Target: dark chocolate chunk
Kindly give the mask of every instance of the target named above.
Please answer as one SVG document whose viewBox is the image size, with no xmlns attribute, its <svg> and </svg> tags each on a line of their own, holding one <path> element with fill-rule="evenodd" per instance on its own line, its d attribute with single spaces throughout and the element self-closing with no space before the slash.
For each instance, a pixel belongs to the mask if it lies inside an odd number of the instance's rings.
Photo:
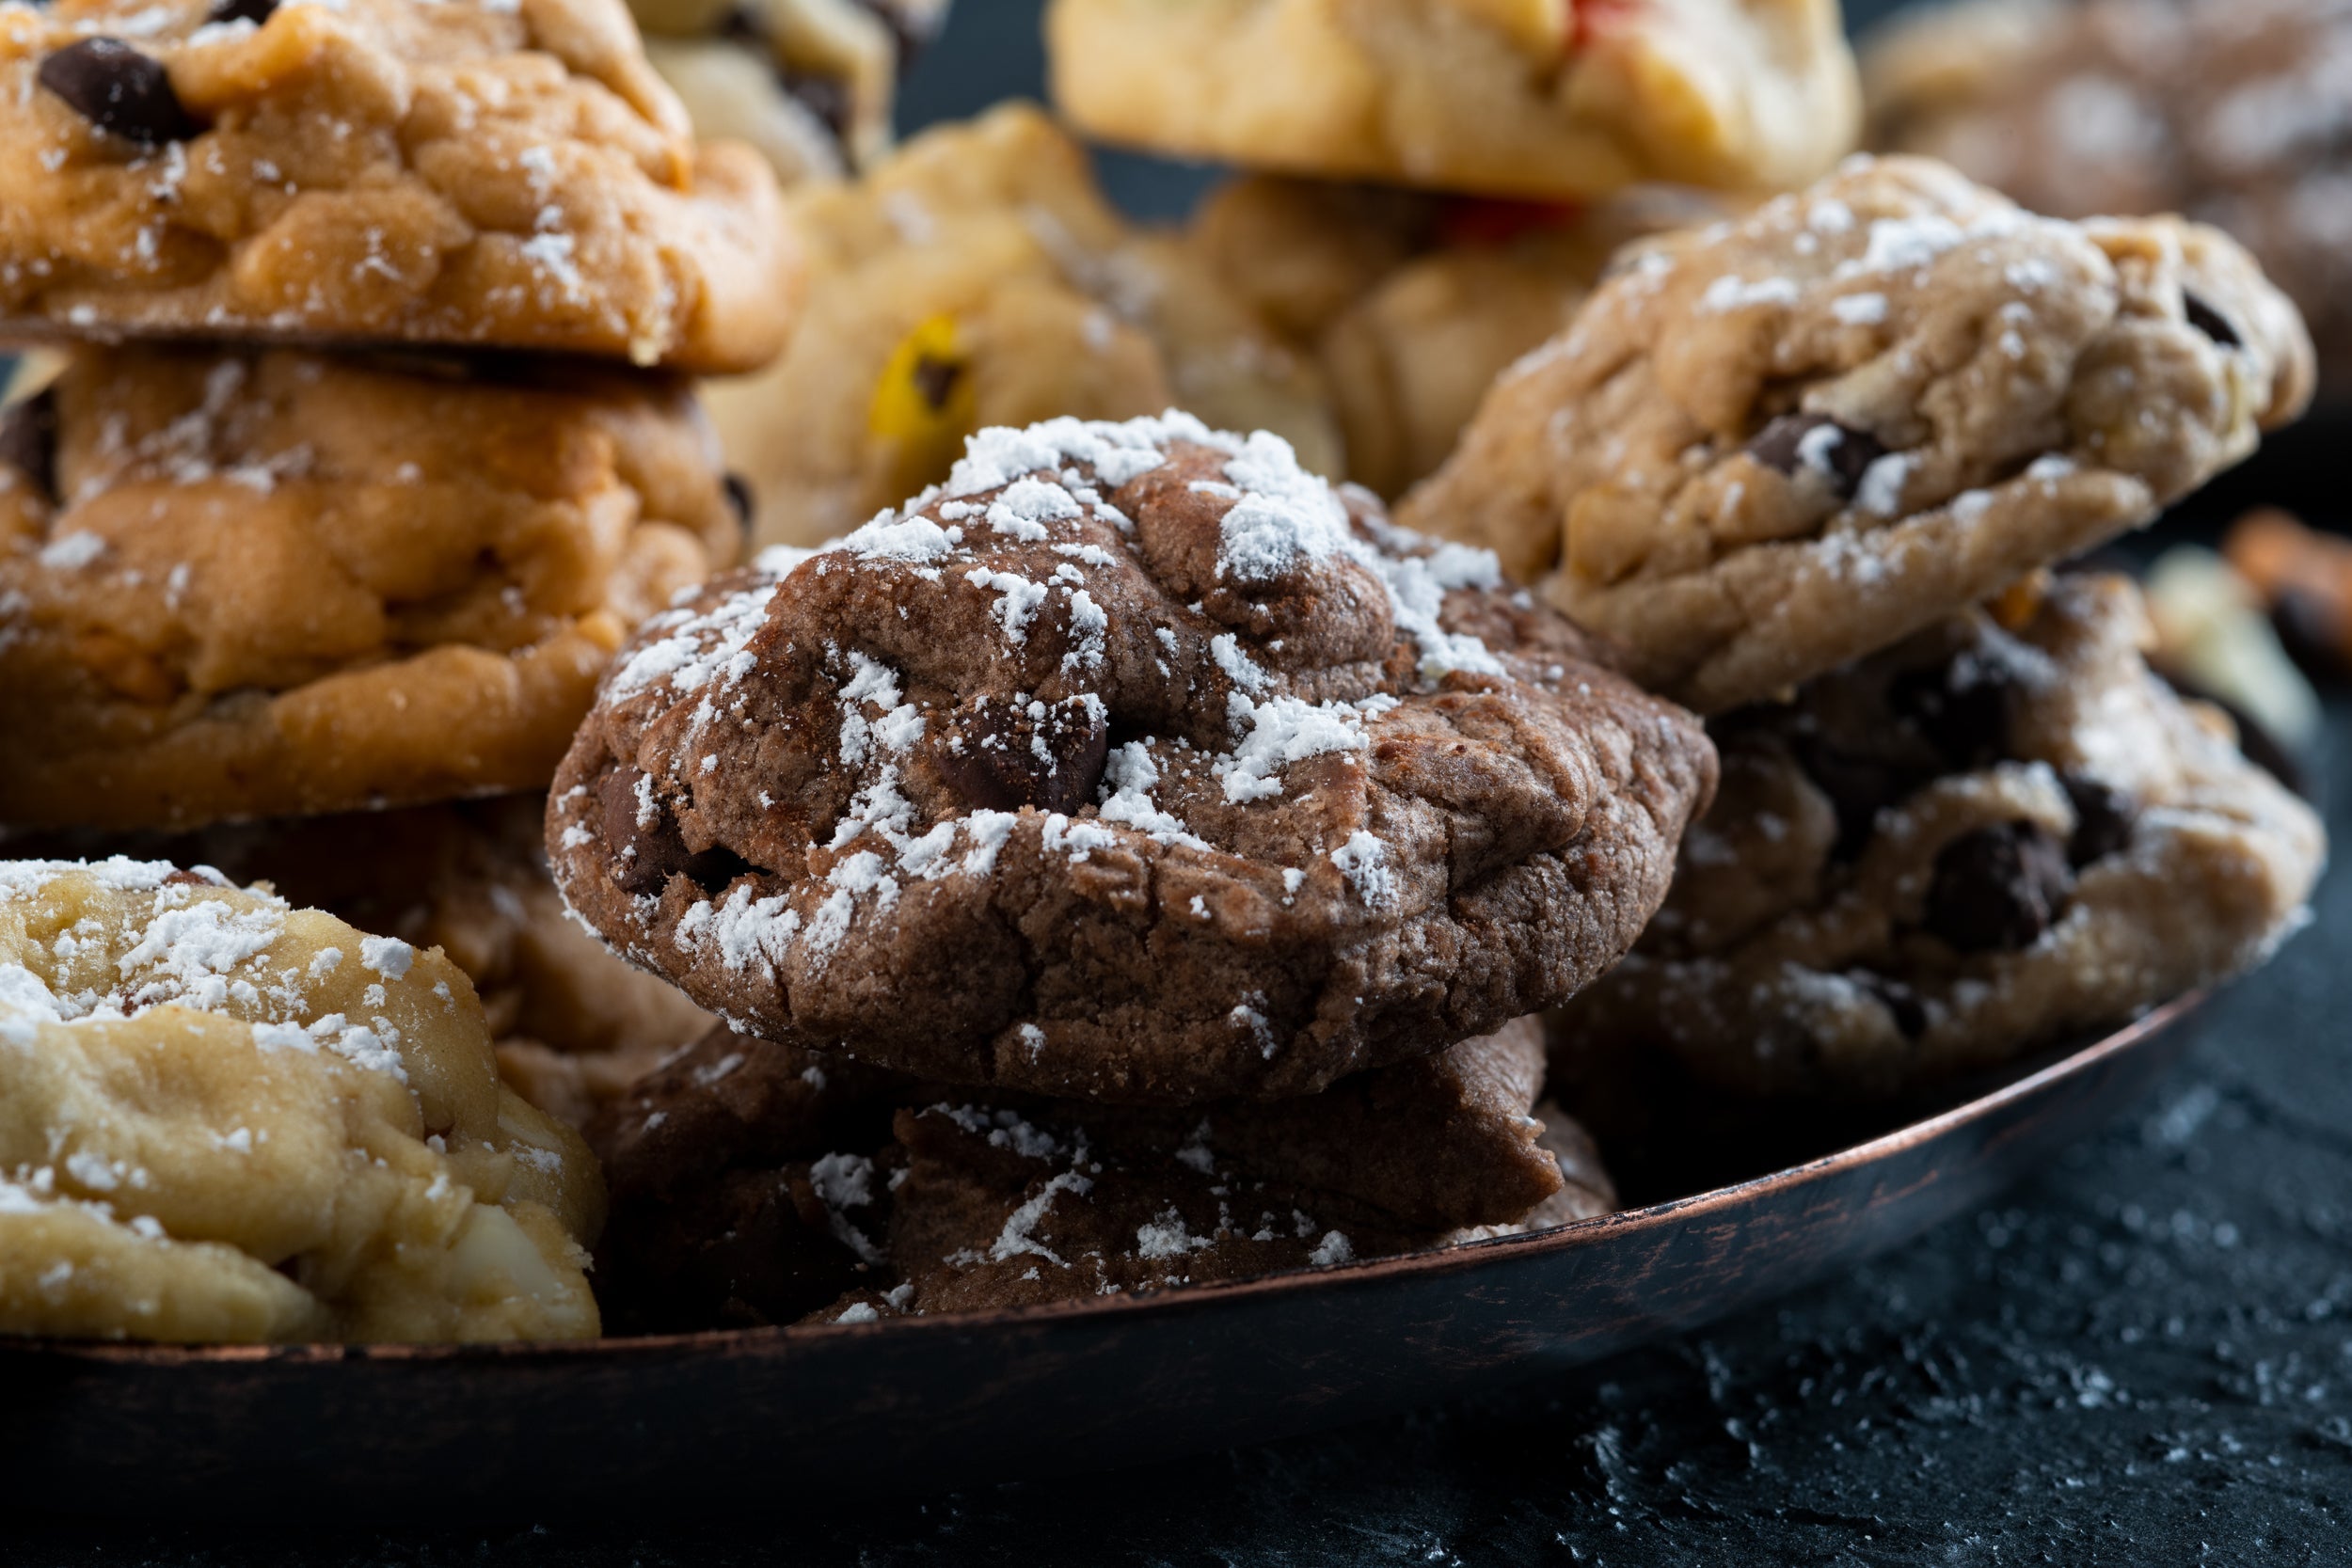
<svg viewBox="0 0 2352 1568">
<path fill-rule="evenodd" d="M 846 149 L 852 118 L 853 104 L 850 87 L 837 77 L 778 66 L 776 75 L 784 91 L 806 109 L 829 130 L 836 142 Z"/>
<path fill-rule="evenodd" d="M 673 874 L 686 870 L 691 858 L 666 812 L 657 802 L 652 825 L 641 823 L 640 789 L 647 776 L 634 768 L 624 766 L 608 774 L 597 787 L 604 838 L 612 850 L 612 873 L 617 885 L 634 896 L 660 893 Z"/>
<path fill-rule="evenodd" d="M 1903 674 L 1889 685 L 1887 704 L 1899 717 L 1911 722 L 1951 768 L 1959 769 L 1978 769 L 2006 757 L 2016 687 L 2014 676 L 2002 666 L 1983 659 L 1964 657 L 1947 665 Z"/>
<path fill-rule="evenodd" d="M 1816 469 L 1827 477 L 1840 499 L 1851 499 L 1859 487 L 1864 472 L 1888 450 L 1871 434 L 1843 426 L 1822 415 L 1794 412 L 1774 418 L 1748 443 L 1746 451 L 1757 462 L 1791 477 L 1805 464 L 1806 438 L 1815 431 L 1826 428 L 1836 432 L 1836 439 L 1816 443 L 1812 451 L 1824 466 Z"/>
<path fill-rule="evenodd" d="M 2061 783 L 2075 811 L 2076 823 L 2067 847 L 2070 863 L 2081 867 L 2124 848 L 2131 840 L 2136 803 L 2129 795 L 2090 775 L 2071 772 L 2061 775 Z"/>
<path fill-rule="evenodd" d="M 259 25 L 266 23 L 278 8 L 278 0 L 215 0 L 208 13 L 208 21 L 215 24 L 248 21 Z"/>
<path fill-rule="evenodd" d="M 2225 347 L 2240 347 L 2243 342 L 2241 336 L 2226 317 L 2212 306 L 2192 293 L 2185 291 L 2183 298 L 2186 320 L 2216 343 Z"/>
<path fill-rule="evenodd" d="M 2028 820 L 2013 820 L 1979 829 L 1952 840 L 1937 856 L 1926 902 L 1926 928 L 1963 952 L 2017 951 L 2029 946 L 2051 927 L 2064 908 L 2071 881 L 2065 848 L 2047 829 Z"/>
<path fill-rule="evenodd" d="M 45 390 L 7 409 L 0 417 L 0 463 L 17 470 L 38 492 L 53 500 L 56 499 L 56 460 L 57 412 L 54 390 Z"/>
<path fill-rule="evenodd" d="M 164 65 L 118 39 L 93 36 L 52 53 L 41 61 L 36 76 L 40 86 L 56 95 L 97 128 L 146 148 L 190 138 L 200 129 L 180 104 Z"/>
<path fill-rule="evenodd" d="M 1107 758 L 1108 732 L 1099 703 L 1081 698 L 1048 704 L 1037 699 L 1008 701 L 980 696 L 952 717 L 931 753 L 940 777 L 976 809 L 1012 811 L 1027 806 L 1071 815 L 1091 801 Z"/>
<path fill-rule="evenodd" d="M 1834 852 L 1837 859 L 1848 862 L 1858 856 L 1871 835 L 1880 811 L 1905 799 L 1921 781 L 1916 772 L 1887 761 L 1846 751 L 1816 736 L 1796 736 L 1794 748 L 1799 766 L 1831 801 L 1839 828 Z"/>
<path fill-rule="evenodd" d="M 930 409 L 937 411 L 945 408 L 965 369 L 961 363 L 923 355 L 918 356 L 911 373 L 918 390 Z"/>
<path fill-rule="evenodd" d="M 730 470 L 723 475 L 723 483 L 725 498 L 747 542 L 751 539 L 756 514 L 756 494 L 750 482 L 739 473 Z"/>
<path fill-rule="evenodd" d="M 1899 980 L 1867 971 L 1854 972 L 1850 978 L 1886 1007 L 1899 1030 L 1907 1040 L 1916 1040 L 1925 1033 L 1928 1022 L 1924 1003 L 1914 988 Z"/>
</svg>

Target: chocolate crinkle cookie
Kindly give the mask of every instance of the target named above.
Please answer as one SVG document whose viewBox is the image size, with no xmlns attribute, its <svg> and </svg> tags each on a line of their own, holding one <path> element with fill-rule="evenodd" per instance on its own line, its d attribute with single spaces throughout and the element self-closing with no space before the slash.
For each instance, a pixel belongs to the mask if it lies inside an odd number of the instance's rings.
<svg viewBox="0 0 2352 1568">
<path fill-rule="evenodd" d="M 1407 525 L 1489 546 L 1581 626 L 1623 642 L 1635 677 L 1708 713 L 1763 699 L 1956 613 L 2026 573 L 2117 536 L 2244 457 L 2310 400 L 2313 352 L 2296 311 L 2241 247 L 2220 230 L 2169 217 L 2066 221 L 2037 216 L 1928 159 L 1852 159 L 1835 176 L 1739 218 L 1633 249 L 1557 337 L 1498 381 L 1446 465 L 1399 506 Z"/>
<path fill-rule="evenodd" d="M 550 797 L 549 850 L 567 899 L 609 942 L 762 1039 L 809 1042 L 874 1066 L 1061 1097 L 1147 1104 L 1313 1093 L 1346 1073 L 1429 1053 L 1566 998 L 1626 950 L 1663 894 L 1681 829 L 1712 791 L 1715 759 L 1697 721 L 1606 670 L 1565 620 L 1502 584 L 1493 557 L 1394 531 L 1367 493 L 1333 490 L 1272 436 L 1231 436 L 1179 414 L 1115 425 L 1062 420 L 979 434 L 946 484 L 816 555 L 773 553 L 655 618 L 615 661 Z"/>
<path fill-rule="evenodd" d="M 613 1182 L 614 1211 L 599 1257 L 599 1291 L 621 1330 L 657 1330 L 984 1309 L 1228 1279 L 1539 1228 L 1610 1211 L 1616 1200 L 1588 1139 L 1554 1107 L 1534 1108 L 1543 1075 L 1542 1032 L 1532 1018 L 1430 1055 L 1351 1077 L 1323 1093 L 1276 1102 L 1223 1101 L 1179 1109 L 1105 1106 L 959 1089 L 719 1029 L 638 1085 L 590 1129 Z"/>
<path fill-rule="evenodd" d="M 1792 705 L 1739 711 L 1710 726 L 1723 752 L 1724 790 L 1684 844 L 1673 893 L 1633 955 L 1554 1017 L 1555 1062 L 1566 1082 L 1607 1071 L 1611 1058 L 1663 1051 L 1708 1087 L 1741 1094 L 1879 1095 L 2016 1056 L 2254 967 L 2298 924 L 2326 851 L 2315 814 L 2242 755 L 2218 710 L 2176 697 L 2142 662 L 2149 626 L 2137 590 L 2122 578 L 2061 578 L 2036 600 L 1970 612 L 1805 687 Z"/>
</svg>

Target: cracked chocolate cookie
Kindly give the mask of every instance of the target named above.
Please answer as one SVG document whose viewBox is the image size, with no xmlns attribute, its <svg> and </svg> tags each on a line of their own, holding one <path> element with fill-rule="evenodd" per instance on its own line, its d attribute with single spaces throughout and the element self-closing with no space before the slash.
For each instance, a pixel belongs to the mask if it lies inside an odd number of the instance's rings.
<svg viewBox="0 0 2352 1568">
<path fill-rule="evenodd" d="M 2311 348 L 2296 312 L 2240 247 L 2219 231 L 2172 218 L 2074 223 L 2033 216 L 1938 164 L 1855 159 L 1834 177 L 1736 221 L 1644 245 L 1587 302 L 1567 332 L 1522 361 L 1492 390 L 1452 459 L 1399 508 L 1411 527 L 1487 546 L 1581 625 L 1624 645 L 1635 678 L 1708 713 L 1757 700 L 1887 644 L 1994 593 L 2030 569 L 2075 554 L 2139 523 L 2252 451 L 2262 432 L 2297 414 L 2311 395 Z"/>
<path fill-rule="evenodd" d="M 973 1310 L 1214 1280 L 1541 1228 L 1610 1210 L 1614 1197 L 1587 1140 L 1553 1108 L 1533 1115 L 1544 1069 L 1541 1029 L 1528 1019 L 1438 1053 L 1346 1079 L 1320 1094 L 1269 1103 L 1232 1101 L 1163 1110 L 985 1097 L 720 1031 L 636 1087 L 592 1129 L 610 1168 L 616 1202 L 599 1264 L 604 1297 L 618 1324 L 656 1329 L 793 1321 L 812 1312 L 849 1322 L 883 1314 Z"/>
<path fill-rule="evenodd" d="M 1015 103 L 922 135 L 855 184 L 798 192 L 793 206 L 812 253 L 811 309 L 784 356 L 764 374 L 703 389 L 730 461 L 752 484 L 762 543 L 812 546 L 838 536 L 945 477 L 975 431 L 1057 417 L 1127 419 L 1182 405 L 1218 428 L 1268 429 L 1295 443 L 1316 471 L 1333 471 L 1339 453 L 1320 380 L 1308 357 L 1290 351 L 1178 238 L 1135 228 L 1100 195 L 1084 150 L 1033 106 Z"/>
<path fill-rule="evenodd" d="M 335 5 L 201 0 L 57 0 L 0 8 L 0 314 L 17 327 L 68 335 L 275 337 L 314 342 L 463 345 L 563 351 L 707 372 L 756 369 L 780 348 L 793 308 L 798 260 L 771 172 L 749 147 L 694 144 L 685 112 L 647 63 L 622 0 L 339 0 Z"/>
<path fill-rule="evenodd" d="M 778 552 L 657 616 L 620 656 L 557 779 L 547 828 L 557 879 L 571 905 L 612 944 L 743 1029 L 945 1081 L 1146 1104 L 1311 1093 L 1347 1073 L 1427 1053 L 1565 998 L 1622 954 L 1661 897 L 1679 832 L 1711 790 L 1714 759 L 1696 721 L 1602 668 L 1565 620 L 1501 584 L 1492 557 L 1394 531 L 1366 492 L 1332 490 L 1267 434 L 1243 439 L 1177 415 L 1118 425 L 1064 420 L 979 435 L 946 483 L 820 553 Z"/>
<path fill-rule="evenodd" d="M 2352 388 L 2352 267 L 2344 240 L 2352 231 L 2352 148 L 2343 132 L 2352 114 L 2352 9 L 2335 0 L 1974 0 L 1915 8 L 1871 35 L 1863 61 L 1874 147 L 1942 157 L 2036 211 L 2065 216 L 2175 210 L 2226 230 L 2251 250 L 2309 320 L 2331 396 Z"/>
<path fill-rule="evenodd" d="M 893 112 L 899 77 L 946 23 L 948 0 L 629 0 L 651 63 L 679 96 L 699 136 L 742 141 L 760 150 L 787 185 L 806 180 L 839 178 L 878 162 L 892 146 Z"/>
<path fill-rule="evenodd" d="M 2310 809 L 2239 753 L 2227 720 L 2208 705 L 2178 699 L 2141 661 L 2150 633 L 2137 590 L 2122 578 L 2060 578 L 2037 601 L 1973 611 L 1804 687 L 1791 705 L 1740 710 L 1712 722 L 1724 770 L 1717 802 L 1685 840 L 1672 894 L 1631 956 L 1552 1019 L 1565 1079 L 1580 1076 L 1578 1062 L 1664 1052 L 1711 1087 L 1745 1094 L 1884 1095 L 2104 1026 L 2258 964 L 2297 923 L 2326 851 L 2322 828 Z"/>
<path fill-rule="evenodd" d="M 1057 107 L 1089 135 L 1165 154 L 1307 174 L 1536 198 L 1582 199 L 1649 180 L 1751 190 L 1797 183 L 1815 176 L 1851 146 L 1859 119 L 1858 90 L 1836 7 L 1821 0 L 1682 0 L 1654 6 L 1568 5 L 1502 0 L 1053 0 L 1045 17 L 1053 95 Z"/>
<path fill-rule="evenodd" d="M 131 347 L 78 351 L 56 382 L 0 423 L 0 824 L 151 829 L 545 786 L 607 658 L 634 623 L 738 554 L 740 533 L 711 434 L 683 385 L 574 367 L 551 372 L 262 351 Z"/>
<path fill-rule="evenodd" d="M 582 1140 L 500 1085 L 482 1014 L 463 974 L 443 958 L 203 873 L 118 858 L 97 862 L 0 861 L 0 1332 L 168 1340 L 473 1340 L 595 1337 L 599 1317 L 583 1273 L 605 1203 L 596 1163 Z"/>
</svg>

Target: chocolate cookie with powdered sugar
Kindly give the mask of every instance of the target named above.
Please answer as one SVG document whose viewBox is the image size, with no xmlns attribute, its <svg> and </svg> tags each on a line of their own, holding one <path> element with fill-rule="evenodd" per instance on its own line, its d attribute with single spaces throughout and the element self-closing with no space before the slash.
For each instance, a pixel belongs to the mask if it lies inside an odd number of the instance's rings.
<svg viewBox="0 0 2352 1568">
<path fill-rule="evenodd" d="M 1502 584 L 1492 556 L 1395 531 L 1368 494 L 1328 486 L 1272 436 L 1232 436 L 1174 414 L 1119 425 L 1063 420 L 981 433 L 945 485 L 819 553 L 775 552 L 652 620 L 618 659 L 559 774 L 548 822 L 556 876 L 576 911 L 618 948 L 762 1038 L 811 1042 L 875 1066 L 1073 1099 L 1148 1103 L 1312 1093 L 1345 1073 L 1429 1053 L 1567 997 L 1623 953 L 1662 895 L 1682 828 L 1713 789 L 1714 755 L 1695 720 L 1607 671 L 1566 621 Z"/>
</svg>

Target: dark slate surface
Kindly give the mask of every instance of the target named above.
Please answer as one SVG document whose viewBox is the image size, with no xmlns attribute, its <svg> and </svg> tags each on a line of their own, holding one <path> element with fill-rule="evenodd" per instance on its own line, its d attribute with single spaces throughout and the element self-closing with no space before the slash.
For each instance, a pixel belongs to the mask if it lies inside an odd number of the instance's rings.
<svg viewBox="0 0 2352 1568">
<path fill-rule="evenodd" d="M 2196 1054 L 2154 1100 L 1991 1208 L 1771 1310 L 1581 1370 L 1532 1376 L 1516 1395 L 1139 1472 L 1040 1481 L 964 1495 L 810 1507 L 626 1527 L 561 1516 L 436 1529 L 431 1498 L 414 1499 L 417 1530 L 173 1529 L 75 1520 L 0 1526 L 0 1562 L 69 1568 L 282 1568 L 318 1563 L 411 1568 L 724 1568 L 776 1561 L 875 1568 L 956 1563 L 1026 1565 L 1558 1562 L 1597 1564 L 2012 1564 L 2337 1563 L 2352 1553 L 2352 879 L 2324 885 L 2315 927 L 2194 1022 Z M 1039 78 L 1024 0 L 961 0 L 959 25 L 914 84 L 919 113 L 960 115 Z M 1121 159 L 1110 174 L 1138 211 L 1179 210 L 1200 178 L 1184 169 Z M 2352 777 L 2352 705 L 2338 703 L 2319 768 L 2323 784 Z M 2352 791 L 2330 788 L 2337 840 L 2352 843 Z"/>
</svg>

